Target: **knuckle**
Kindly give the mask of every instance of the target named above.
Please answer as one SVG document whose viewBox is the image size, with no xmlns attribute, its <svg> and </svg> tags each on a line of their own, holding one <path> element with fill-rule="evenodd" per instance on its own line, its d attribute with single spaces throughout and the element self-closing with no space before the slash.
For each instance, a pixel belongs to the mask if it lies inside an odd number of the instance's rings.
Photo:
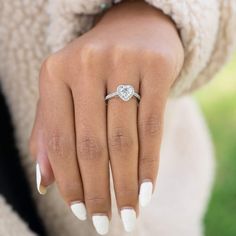
<svg viewBox="0 0 236 236">
<path fill-rule="evenodd" d="M 97 43 L 89 42 L 88 42 L 80 48 L 80 55 L 81 63 L 85 65 L 89 64 L 99 57 L 104 54 L 106 50 L 105 47 Z"/>
<path fill-rule="evenodd" d="M 161 118 L 154 115 L 149 116 L 151 117 L 146 118 L 146 119 L 139 122 L 139 129 L 142 134 L 144 137 L 155 136 L 161 135 L 162 129 L 162 124 L 160 119 Z"/>
<path fill-rule="evenodd" d="M 147 171 L 152 172 L 153 169 L 156 168 L 157 164 L 158 166 L 159 158 L 154 155 L 144 155 L 140 157 L 139 162 L 141 170 L 149 170 Z"/>
<path fill-rule="evenodd" d="M 107 63 L 107 50 L 106 46 L 100 44 L 96 42 L 95 43 L 91 42 L 88 42 L 79 49 L 79 56 L 78 60 L 80 69 L 81 69 L 80 73 L 85 73 L 86 76 L 83 77 L 85 77 L 92 72 L 96 72 L 101 70 L 100 69 Z"/>
<path fill-rule="evenodd" d="M 131 197 L 129 196 L 134 196 L 138 195 L 138 189 L 137 185 L 136 188 L 124 187 L 125 186 L 121 187 L 120 186 L 119 191 L 117 191 L 118 196 L 119 198 L 123 198 L 128 196 Z"/>
<path fill-rule="evenodd" d="M 146 51 L 147 58 L 148 57 L 152 59 L 154 59 L 150 61 L 161 63 L 161 65 L 168 65 L 171 61 L 172 57 L 170 52 L 168 51 L 170 50 L 165 49 L 161 49 L 160 51 L 160 49 L 156 51 L 155 50 L 151 51 Z"/>
<path fill-rule="evenodd" d="M 47 73 L 51 72 L 51 71 L 57 67 L 58 62 L 57 62 L 58 60 L 56 54 L 52 54 L 50 55 L 43 61 L 42 66 L 41 68 L 43 68 L 41 69 Z"/>
<path fill-rule="evenodd" d="M 64 157 L 63 158 L 71 156 L 71 152 L 73 149 L 72 143 L 65 137 L 58 132 L 57 131 L 55 132 L 51 132 L 53 133 L 49 135 L 47 145 L 47 149 L 49 153 L 52 157 L 60 158 Z"/>
<path fill-rule="evenodd" d="M 46 79 L 47 81 L 50 80 L 58 79 L 61 72 L 63 68 L 64 63 L 61 62 L 61 57 L 56 54 L 51 54 L 43 61 L 40 72 L 40 82 L 43 83 L 44 83 Z"/>
<path fill-rule="evenodd" d="M 127 186 L 120 186 L 118 191 L 116 193 L 116 197 L 119 205 L 126 207 L 128 205 L 132 207 L 133 206 L 135 206 L 138 200 L 138 181 L 137 184 L 135 187 Z"/>
<path fill-rule="evenodd" d="M 84 159 L 94 159 L 101 158 L 105 153 L 105 145 L 97 138 L 92 136 L 84 135 L 85 136 L 81 136 L 78 141 L 78 154 L 79 158 Z"/>
<path fill-rule="evenodd" d="M 128 53 L 128 48 L 123 45 L 113 44 L 115 45 L 111 45 L 109 50 L 111 51 L 113 55 L 122 55 L 126 54 L 127 51 Z"/>
<path fill-rule="evenodd" d="M 114 45 L 110 46 L 109 50 L 111 53 L 112 57 L 112 61 L 114 65 L 118 65 L 122 64 L 126 65 L 126 63 L 134 58 L 138 51 L 139 50 L 134 47 L 130 46 L 130 47 L 122 45 Z"/>
<path fill-rule="evenodd" d="M 131 54 L 133 55 L 137 53 L 139 53 L 140 49 L 140 48 L 135 45 L 129 44 L 130 45 L 115 44 L 116 45 L 112 45 L 111 48 L 113 52 L 117 54 L 121 54 L 123 55 L 127 54 L 127 53 L 131 55 Z"/>
<path fill-rule="evenodd" d="M 77 181 L 69 181 L 62 180 L 59 184 L 59 188 L 60 192 L 64 199 L 65 199 L 69 202 L 74 200 L 78 200 L 79 187 L 77 183 Z"/>
<path fill-rule="evenodd" d="M 86 202 L 90 204 L 90 205 L 93 204 L 95 205 L 100 204 L 98 205 L 103 204 L 108 200 L 104 197 L 93 196 L 90 196 L 86 197 Z"/>
<path fill-rule="evenodd" d="M 88 62 L 94 52 L 95 51 L 93 46 L 91 45 L 93 44 L 88 44 L 88 43 L 84 45 L 83 46 L 80 50 L 81 59 L 83 59 L 80 61 L 87 63 L 87 60 Z"/>
<path fill-rule="evenodd" d="M 110 202 L 108 197 L 101 196 L 97 195 L 93 196 L 90 195 L 85 198 L 86 205 L 88 209 L 87 210 L 91 213 L 95 213 L 103 211 L 108 211 L 108 210 L 110 207 Z"/>
<path fill-rule="evenodd" d="M 149 156 L 145 156 L 141 158 L 140 159 L 140 164 L 143 165 L 151 165 L 157 163 L 158 159 L 154 157 L 152 157 L 148 155 Z"/>
<path fill-rule="evenodd" d="M 112 151 L 125 152 L 129 150 L 133 151 L 135 147 L 135 143 L 134 140 L 130 134 L 125 130 L 125 128 L 118 127 L 113 129 L 112 133 L 109 138 L 109 146 L 111 150 Z"/>
<path fill-rule="evenodd" d="M 164 48 L 156 50 L 149 51 L 151 50 L 144 50 L 143 54 L 144 56 L 142 57 L 144 61 L 144 63 L 147 62 L 151 68 L 157 68 L 160 75 L 160 72 L 167 81 L 168 78 L 172 78 L 176 66 L 176 57 L 169 49 L 165 49 Z"/>
</svg>

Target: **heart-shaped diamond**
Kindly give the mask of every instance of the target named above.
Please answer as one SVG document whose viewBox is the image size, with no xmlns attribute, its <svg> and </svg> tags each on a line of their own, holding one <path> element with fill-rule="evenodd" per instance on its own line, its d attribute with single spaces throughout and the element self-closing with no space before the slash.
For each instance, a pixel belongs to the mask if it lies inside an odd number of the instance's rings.
<svg viewBox="0 0 236 236">
<path fill-rule="evenodd" d="M 119 97 L 124 101 L 128 101 L 134 94 L 134 88 L 130 85 L 119 85 L 117 88 L 117 92 Z"/>
</svg>

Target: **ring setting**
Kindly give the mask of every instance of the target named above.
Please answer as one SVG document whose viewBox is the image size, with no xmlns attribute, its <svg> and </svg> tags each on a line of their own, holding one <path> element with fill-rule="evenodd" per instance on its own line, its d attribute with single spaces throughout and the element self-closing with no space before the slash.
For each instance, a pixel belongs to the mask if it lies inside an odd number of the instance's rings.
<svg viewBox="0 0 236 236">
<path fill-rule="evenodd" d="M 131 85 L 123 85 L 123 84 L 118 86 L 116 92 L 111 93 L 109 94 L 105 97 L 105 101 L 106 101 L 112 98 L 117 97 L 118 97 L 124 101 L 129 101 L 132 97 L 136 97 L 138 100 L 138 101 L 140 100 L 140 96 L 139 94 L 135 92 L 134 87 Z"/>
</svg>

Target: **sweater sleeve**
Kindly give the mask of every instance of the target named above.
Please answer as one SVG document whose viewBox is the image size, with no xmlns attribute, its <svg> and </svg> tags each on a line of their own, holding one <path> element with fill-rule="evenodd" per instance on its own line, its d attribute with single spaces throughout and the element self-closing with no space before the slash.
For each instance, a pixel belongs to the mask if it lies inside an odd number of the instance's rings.
<svg viewBox="0 0 236 236">
<path fill-rule="evenodd" d="M 20 236 L 36 236 L 36 234 L 31 231 L 28 226 L 13 210 L 7 203 L 4 198 L 0 195 L 0 235 L 9 236 L 15 235 Z"/>
<path fill-rule="evenodd" d="M 172 88 L 172 96 L 178 96 L 192 91 L 201 86 L 211 79 L 214 75 L 224 64 L 232 53 L 236 42 L 236 10 L 236 0 L 198 0 L 194 1 L 190 0 L 182 0 L 178 1 L 172 0 L 144 0 L 150 5 L 161 10 L 167 15 L 171 17 L 179 31 L 184 48 L 185 56 L 184 64 L 180 74 Z M 58 0 L 56 1 L 50 0 L 49 8 L 50 24 L 48 42 L 52 49 L 54 51 L 62 47 L 75 37 L 82 34 L 91 28 L 93 24 L 93 19 L 95 15 L 101 12 L 104 4 L 111 6 L 110 0 Z"/>
<path fill-rule="evenodd" d="M 236 43 L 236 0 L 198 0 L 194 1 L 186 0 L 177 1 L 173 0 L 145 0 L 150 4 L 162 10 L 166 14 L 170 16 L 176 24 L 179 31 L 184 48 L 185 56 L 184 64 L 181 72 L 172 89 L 172 95 L 177 96 L 190 92 L 200 87 L 212 78 L 225 63 L 234 51 Z"/>
</svg>

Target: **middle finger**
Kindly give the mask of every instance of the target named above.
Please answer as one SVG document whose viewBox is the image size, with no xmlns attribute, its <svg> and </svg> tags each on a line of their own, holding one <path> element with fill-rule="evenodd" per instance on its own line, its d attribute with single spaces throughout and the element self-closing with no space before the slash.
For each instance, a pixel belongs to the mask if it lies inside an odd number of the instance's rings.
<svg viewBox="0 0 236 236">
<path fill-rule="evenodd" d="M 107 233 L 109 225 L 109 218 L 111 214 L 111 206 L 109 182 L 109 164 L 107 148 L 106 129 L 106 114 L 104 98 L 105 85 L 98 79 L 91 79 L 91 74 L 87 73 L 81 73 L 80 82 L 72 89 L 75 105 L 76 136 L 77 150 L 77 154 L 83 182 L 85 201 L 88 212 L 92 215 L 93 222 L 96 229 L 99 234 L 103 234 Z"/>
</svg>

